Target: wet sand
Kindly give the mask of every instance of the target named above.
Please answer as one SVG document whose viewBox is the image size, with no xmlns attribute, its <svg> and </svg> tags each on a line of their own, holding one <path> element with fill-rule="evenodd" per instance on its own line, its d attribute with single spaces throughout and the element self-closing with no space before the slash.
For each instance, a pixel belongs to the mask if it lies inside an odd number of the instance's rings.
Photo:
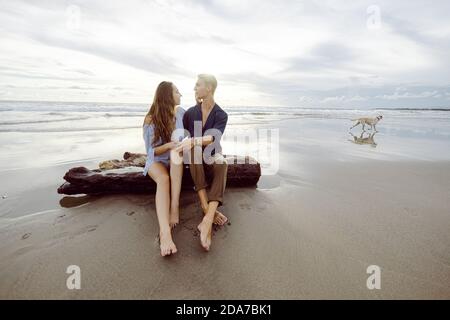
<svg viewBox="0 0 450 320">
<path fill-rule="evenodd" d="M 33 175 L 26 169 L 0 172 L 1 178 L 7 176 L 10 190 L 6 199 L 1 199 L 0 240 L 0 299 L 15 299 L 236 299 L 450 299 L 450 215 L 450 159 L 446 159 L 446 151 L 434 153 L 429 152 L 447 144 L 447 140 L 429 139 L 427 146 L 420 138 L 408 139 L 393 135 L 391 131 L 379 129 L 376 148 L 350 142 L 344 129 L 348 124 L 330 120 L 308 121 L 296 119 L 280 123 L 280 167 L 276 175 L 262 177 L 256 189 L 227 189 L 222 211 L 229 217 L 230 223 L 214 231 L 211 251 L 207 253 L 202 250 L 196 227 L 201 220 L 201 211 L 193 192 L 183 192 L 181 199 L 181 222 L 173 234 L 179 252 L 170 258 L 161 258 L 156 237 L 158 231 L 153 195 L 122 195 L 65 197 L 55 194 L 63 173 L 71 164 L 33 169 Z M 81 290 L 69 290 L 66 286 L 68 265 L 78 265 L 81 269 Z M 378 265 L 381 269 L 381 290 L 367 290 L 368 265 Z M 35 183 L 24 184 L 31 174 Z M 91 166 L 96 162 L 85 162 Z"/>
</svg>

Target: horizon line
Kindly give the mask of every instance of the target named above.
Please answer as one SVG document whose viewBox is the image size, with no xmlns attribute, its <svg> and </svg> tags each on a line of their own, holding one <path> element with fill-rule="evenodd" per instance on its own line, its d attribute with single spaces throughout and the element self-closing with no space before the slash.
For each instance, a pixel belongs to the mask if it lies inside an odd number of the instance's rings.
<svg viewBox="0 0 450 320">
<path fill-rule="evenodd" d="M 418 107 L 388 107 L 384 106 L 376 107 L 361 106 L 357 107 L 341 107 L 337 106 L 329 107 L 307 107 L 303 106 L 283 105 L 235 105 L 233 104 L 228 107 L 246 107 L 253 108 L 251 107 L 274 108 L 290 108 L 313 109 L 337 109 L 335 110 L 344 109 L 377 109 L 384 110 L 382 109 L 405 110 L 450 110 L 450 106 L 440 106 Z M 79 104 L 83 103 L 92 104 L 116 104 L 135 105 L 139 105 L 152 104 L 147 102 L 116 102 L 94 101 L 79 101 L 45 100 L 18 100 L 10 99 L 6 100 L 0 99 L 0 102 L 38 102 L 61 103 L 75 103 Z"/>
</svg>

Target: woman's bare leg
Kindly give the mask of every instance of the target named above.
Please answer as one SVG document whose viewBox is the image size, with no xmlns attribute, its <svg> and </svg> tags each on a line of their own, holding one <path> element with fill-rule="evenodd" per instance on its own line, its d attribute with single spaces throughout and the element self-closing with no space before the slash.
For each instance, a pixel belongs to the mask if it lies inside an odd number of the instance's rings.
<svg viewBox="0 0 450 320">
<path fill-rule="evenodd" d="M 151 165 L 148 174 L 156 183 L 157 187 L 155 198 L 156 210 L 160 231 L 160 247 L 162 256 L 166 256 L 177 252 L 177 249 L 172 239 L 171 230 L 169 224 L 170 196 L 170 178 L 166 168 L 162 163 L 156 162 Z"/>
<path fill-rule="evenodd" d="M 170 165 L 170 192 L 171 198 L 170 207 L 169 224 L 171 228 L 175 227 L 179 222 L 179 200 L 180 196 L 182 179 L 183 171 L 183 165 L 182 158 L 178 152 L 172 150 L 170 157 L 171 160 Z"/>
</svg>

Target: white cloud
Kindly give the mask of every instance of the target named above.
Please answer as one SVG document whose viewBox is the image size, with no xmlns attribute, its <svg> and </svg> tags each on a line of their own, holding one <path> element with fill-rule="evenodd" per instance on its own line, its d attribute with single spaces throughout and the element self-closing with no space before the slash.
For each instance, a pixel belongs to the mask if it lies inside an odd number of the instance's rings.
<svg viewBox="0 0 450 320">
<path fill-rule="evenodd" d="M 396 92 L 393 94 L 376 96 L 376 98 L 378 98 L 390 100 L 407 99 L 422 98 L 439 98 L 443 96 L 437 93 L 439 92 L 435 90 L 433 91 L 425 91 L 417 93 L 405 92 L 401 92 L 403 93 Z"/>
<path fill-rule="evenodd" d="M 379 1 L 381 29 L 370 29 L 365 26 L 371 1 L 348 2 L 336 1 L 203 1 L 71 1 L 0 1 L 0 99 L 29 99 L 130 102 L 149 102 L 158 83 L 163 80 L 174 81 L 183 94 L 183 103 L 191 104 L 194 99 L 192 91 L 196 74 L 204 72 L 214 73 L 220 81 L 216 99 L 224 104 L 247 105 L 341 104 L 370 105 L 375 98 L 384 102 L 424 103 L 425 99 L 432 99 L 434 103 L 448 103 L 446 94 L 441 89 L 450 83 L 449 43 L 450 27 L 446 14 L 450 8 L 447 1 L 436 1 L 431 4 L 425 0 L 407 1 Z M 408 92 L 395 91 L 401 86 L 408 88 Z M 372 90 L 371 94 L 363 94 L 365 90 Z"/>
</svg>

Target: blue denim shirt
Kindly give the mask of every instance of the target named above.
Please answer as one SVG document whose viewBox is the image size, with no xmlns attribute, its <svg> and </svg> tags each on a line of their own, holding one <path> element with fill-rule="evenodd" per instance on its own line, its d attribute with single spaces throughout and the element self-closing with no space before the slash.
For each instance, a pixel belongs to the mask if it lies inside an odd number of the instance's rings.
<svg viewBox="0 0 450 320">
<path fill-rule="evenodd" d="M 143 136 L 145 143 L 147 158 L 145 166 L 143 171 L 143 175 L 146 176 L 151 165 L 155 162 L 161 162 L 167 166 L 169 166 L 170 151 L 166 151 L 165 153 L 159 155 L 155 155 L 154 148 L 163 144 L 161 138 L 153 146 L 152 144 L 154 136 L 154 124 L 145 124 L 143 128 Z M 185 112 L 184 108 L 178 107 L 176 112 L 175 119 L 176 123 L 175 125 L 175 129 L 183 129 L 183 116 Z M 174 133 L 176 135 L 171 138 L 177 141 L 181 141 L 184 137 L 184 133 L 180 130 Z"/>
</svg>

